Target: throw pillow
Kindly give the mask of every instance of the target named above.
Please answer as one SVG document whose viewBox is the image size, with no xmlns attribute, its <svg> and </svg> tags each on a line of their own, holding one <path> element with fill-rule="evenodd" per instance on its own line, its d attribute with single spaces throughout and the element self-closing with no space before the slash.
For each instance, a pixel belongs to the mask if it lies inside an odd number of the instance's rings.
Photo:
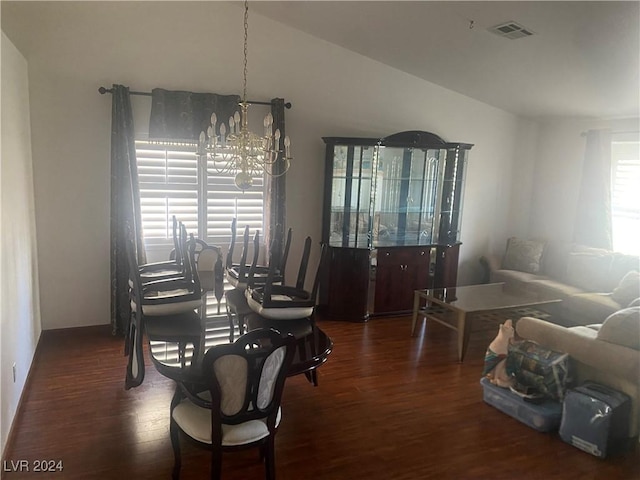
<svg viewBox="0 0 640 480">
<path fill-rule="evenodd" d="M 597 337 L 600 340 L 619 345 L 625 346 L 636 350 L 640 350 L 640 307 L 633 307 L 620 310 L 607 317 L 599 331 Z"/>
<path fill-rule="evenodd" d="M 567 262 L 567 283 L 580 288 L 588 292 L 608 293 L 610 291 L 606 287 L 606 282 L 612 259 L 612 255 L 571 252 Z"/>
<path fill-rule="evenodd" d="M 525 240 L 513 237 L 508 240 L 507 249 L 502 264 L 502 269 L 514 270 L 534 274 L 538 274 L 540 271 L 541 260 L 545 245 L 545 241 L 531 240 Z"/>
<path fill-rule="evenodd" d="M 630 271 L 621 279 L 619 284 L 613 291 L 611 297 L 612 299 L 621 305 L 627 305 L 629 304 L 640 295 L 640 273 L 636 271 Z"/>
</svg>

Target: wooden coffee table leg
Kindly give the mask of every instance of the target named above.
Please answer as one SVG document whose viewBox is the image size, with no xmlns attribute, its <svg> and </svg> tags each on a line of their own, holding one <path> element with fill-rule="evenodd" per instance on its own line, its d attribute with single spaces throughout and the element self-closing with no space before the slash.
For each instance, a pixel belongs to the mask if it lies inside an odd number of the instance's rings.
<svg viewBox="0 0 640 480">
<path fill-rule="evenodd" d="M 470 321 L 467 321 L 465 312 L 457 311 L 458 337 L 458 355 L 459 363 L 462 363 L 465 355 L 469 340 L 470 332 Z"/>
</svg>

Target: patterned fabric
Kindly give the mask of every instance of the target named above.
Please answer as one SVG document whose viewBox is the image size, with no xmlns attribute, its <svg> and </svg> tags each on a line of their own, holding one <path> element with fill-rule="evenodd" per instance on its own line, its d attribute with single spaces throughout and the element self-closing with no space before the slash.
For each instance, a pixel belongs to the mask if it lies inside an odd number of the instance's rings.
<svg viewBox="0 0 640 480">
<path fill-rule="evenodd" d="M 557 352 L 544 348 L 532 341 L 523 341 L 510 346 L 508 355 L 506 368 L 508 375 L 515 377 L 517 383 L 524 386 L 531 387 L 537 392 L 553 399 L 561 401 L 564 397 L 569 375 L 569 354 Z"/>
<path fill-rule="evenodd" d="M 539 274 L 542 255 L 546 242 L 534 240 L 522 240 L 512 236 L 508 241 L 507 248 L 502 265 L 502 269 L 513 270 L 535 274 Z"/>
<path fill-rule="evenodd" d="M 126 251 L 127 239 L 127 224 L 132 230 L 135 236 L 138 264 L 146 263 L 146 258 L 143 240 L 134 134 L 134 127 L 129 88 L 121 85 L 113 85 L 112 90 L 111 153 L 111 206 L 110 210 L 111 254 L 111 318 L 112 335 L 129 334 L 130 311 L 129 302 L 129 265 Z"/>
<path fill-rule="evenodd" d="M 215 112 L 218 118 L 217 129 L 223 122 L 228 133 L 229 131 L 228 119 L 239 109 L 240 96 L 236 95 L 221 95 L 210 93 L 196 93 L 185 91 L 172 91 L 156 88 L 152 90 L 152 101 L 149 128 L 149 138 L 154 139 L 182 141 L 197 141 L 201 132 L 206 131 L 211 119 L 211 114 Z"/>
<path fill-rule="evenodd" d="M 273 239 L 278 239 L 278 244 L 272 246 L 273 250 L 274 258 L 281 258 L 283 247 L 283 238 L 278 238 L 276 234 L 280 228 L 281 233 L 285 231 L 286 219 L 286 175 L 271 176 L 267 175 L 265 179 L 265 192 L 268 192 L 264 199 L 265 203 L 264 207 L 265 215 L 265 245 L 272 245 Z M 273 129 L 278 128 L 281 133 L 281 142 L 284 142 L 285 132 L 285 112 L 284 99 L 280 98 L 275 98 L 271 100 L 271 111 L 273 118 Z M 282 172 L 286 166 L 281 154 L 279 155 L 274 166 L 274 172 Z"/>
<path fill-rule="evenodd" d="M 213 367 L 216 375 L 220 382 L 220 388 L 222 393 L 221 404 L 221 411 L 224 415 L 231 416 L 239 412 L 242 408 L 245 400 L 248 368 L 246 359 L 238 355 L 226 355 L 219 358 L 215 363 Z"/>
</svg>

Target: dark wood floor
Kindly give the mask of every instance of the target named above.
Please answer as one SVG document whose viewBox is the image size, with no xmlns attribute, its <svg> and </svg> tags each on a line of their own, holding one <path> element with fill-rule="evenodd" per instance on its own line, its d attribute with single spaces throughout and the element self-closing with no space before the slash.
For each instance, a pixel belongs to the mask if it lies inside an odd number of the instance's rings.
<svg viewBox="0 0 640 480">
<path fill-rule="evenodd" d="M 484 352 L 495 331 L 489 330 L 473 335 L 464 365 L 456 362 L 455 333 L 441 326 L 429 324 L 429 331 L 416 338 L 409 337 L 410 317 L 374 319 L 366 324 L 319 321 L 321 327 L 331 335 L 336 346 L 328 362 L 319 369 L 319 386 L 314 388 L 303 376 L 287 379 L 283 400 L 283 419 L 276 440 L 276 467 L 279 480 L 401 479 L 640 479 L 640 452 L 638 448 L 623 457 L 599 460 L 562 442 L 556 434 L 539 433 L 483 403 L 479 381 Z M 44 332 L 30 383 L 12 439 L 5 452 L 5 461 L 63 460 L 64 470 L 60 473 L 4 473 L 2 478 L 129 479 L 169 479 L 173 461 L 168 432 L 169 403 L 173 392 L 172 382 L 160 376 L 148 362 L 147 375 L 143 386 L 127 392 L 123 387 L 125 367 L 121 339 L 111 337 L 107 326 Z M 255 449 L 226 455 L 223 460 L 223 478 L 231 480 L 265 478 Z M 208 453 L 183 442 L 183 479 L 200 479 L 208 477 Z"/>
</svg>

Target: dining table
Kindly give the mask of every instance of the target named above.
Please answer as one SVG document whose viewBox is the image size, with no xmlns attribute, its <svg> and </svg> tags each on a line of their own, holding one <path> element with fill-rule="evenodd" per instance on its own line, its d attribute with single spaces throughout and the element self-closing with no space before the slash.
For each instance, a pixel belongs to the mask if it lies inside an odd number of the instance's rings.
<svg viewBox="0 0 640 480">
<path fill-rule="evenodd" d="M 150 356 L 154 366 L 160 374 L 181 384 L 198 385 L 205 385 L 207 381 L 202 370 L 202 361 L 207 351 L 217 345 L 229 343 L 229 329 L 226 316 L 201 319 L 198 325 L 163 325 L 161 329 L 155 327 L 147 329 L 147 337 Z M 317 368 L 326 362 L 333 348 L 333 341 L 316 323 L 313 318 L 275 322 L 262 318 L 256 314 L 248 319 L 247 326 L 250 330 L 256 328 L 272 328 L 284 335 L 291 334 L 296 338 L 296 349 L 293 361 L 288 371 L 288 376 L 304 374 L 313 385 L 317 385 Z"/>
</svg>

